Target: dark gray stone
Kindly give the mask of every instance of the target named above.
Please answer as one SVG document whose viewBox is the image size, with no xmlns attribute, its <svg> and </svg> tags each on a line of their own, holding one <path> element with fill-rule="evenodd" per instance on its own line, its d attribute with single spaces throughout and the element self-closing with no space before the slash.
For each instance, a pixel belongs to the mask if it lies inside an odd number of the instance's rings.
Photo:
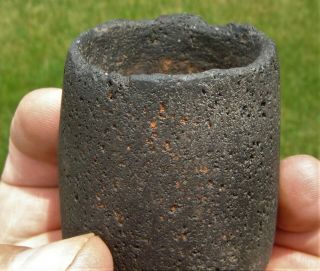
<svg viewBox="0 0 320 271">
<path fill-rule="evenodd" d="M 187 15 L 162 16 L 154 21 L 138 21 L 116 20 L 101 25 L 80 35 L 71 46 L 66 60 L 63 95 L 59 155 L 63 237 L 67 237 L 91 231 L 95 232 L 105 240 L 112 252 L 117 270 L 262 270 L 267 264 L 272 248 L 276 220 L 279 158 L 279 71 L 274 42 L 251 26 L 232 24 L 221 26 L 208 25 L 198 17 Z"/>
</svg>

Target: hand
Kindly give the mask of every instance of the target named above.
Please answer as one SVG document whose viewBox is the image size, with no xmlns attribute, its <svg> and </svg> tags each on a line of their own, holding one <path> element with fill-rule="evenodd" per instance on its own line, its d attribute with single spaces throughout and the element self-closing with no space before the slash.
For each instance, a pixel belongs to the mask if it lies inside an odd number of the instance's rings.
<svg viewBox="0 0 320 271">
<path fill-rule="evenodd" d="M 320 161 L 310 156 L 304 155 L 292 156 L 281 161 L 280 168 L 279 202 L 278 213 L 277 229 L 273 251 L 267 270 L 311 270 L 313 271 L 320 270 Z"/>
<path fill-rule="evenodd" d="M 86 270 L 102 271 L 113 270 L 113 264 L 110 252 L 101 239 L 93 234 L 88 234 L 64 240 L 61 240 L 57 165 L 57 148 L 61 95 L 61 89 L 41 89 L 30 93 L 20 102 L 12 122 L 9 146 L 9 154 L 6 161 L 0 184 L 0 245 L 0 270 L 29 271 L 39 271 Z"/>
<path fill-rule="evenodd" d="M 92 234 L 61 240 L 58 190 L 57 185 L 57 159 L 56 161 L 61 89 L 42 89 L 30 93 L 23 99 L 19 105 L 12 122 L 9 147 L 9 153 L 2 176 L 0 186 L 0 244 L 0 270 L 9 270 L 39 271 L 46 270 L 51 271 L 70 270 L 113 270 L 112 255 L 100 238 Z M 279 215 L 276 242 L 271 260 L 268 266 L 267 270 L 302 269 L 310 268 L 314 270 L 320 266 L 320 213 L 319 209 L 320 199 L 319 161 L 309 156 L 301 155 L 287 158 L 281 162 Z"/>
</svg>

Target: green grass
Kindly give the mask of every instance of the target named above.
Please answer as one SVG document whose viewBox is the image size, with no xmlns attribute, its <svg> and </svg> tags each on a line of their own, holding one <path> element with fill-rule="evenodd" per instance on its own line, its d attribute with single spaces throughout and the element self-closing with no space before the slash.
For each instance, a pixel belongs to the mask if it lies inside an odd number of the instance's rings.
<svg viewBox="0 0 320 271">
<path fill-rule="evenodd" d="M 295 1 L 291 0 L 257 1 L 222 0 L 158 1 L 144 0 L 136 1 L 130 0 L 114 1 L 51 0 L 47 1 L 37 0 L 22 1 L 18 0 L 0 0 L 0 144 L 0 169 L 6 156 L 10 120 L 19 101 L 28 91 L 38 88 L 50 86 L 61 87 L 65 55 L 68 47 L 73 39 L 81 32 L 107 20 L 115 18 L 126 18 L 135 19 L 156 17 L 161 14 L 186 12 L 200 15 L 210 23 L 223 24 L 231 21 L 251 23 L 272 37 L 277 44 L 281 68 L 282 111 L 281 152 L 282 157 L 299 153 L 305 153 L 318 156 L 320 119 L 319 108 L 319 47 L 319 7 L 316 0 L 308 0 Z"/>
</svg>

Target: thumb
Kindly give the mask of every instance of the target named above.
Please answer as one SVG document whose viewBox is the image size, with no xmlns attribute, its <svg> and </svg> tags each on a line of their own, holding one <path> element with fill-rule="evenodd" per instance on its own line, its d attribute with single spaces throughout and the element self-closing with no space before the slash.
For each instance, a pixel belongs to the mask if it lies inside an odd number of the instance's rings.
<svg viewBox="0 0 320 271">
<path fill-rule="evenodd" d="M 91 233 L 67 239 L 51 243 L 47 245 L 31 249 L 31 248 L 7 245 L 0 245 L 0 270 L 9 270 L 18 271 L 22 270 L 27 271 L 78 271 L 82 270 L 99 271 L 109 271 L 113 270 L 113 262 L 111 254 L 104 242 L 98 237 Z"/>
</svg>

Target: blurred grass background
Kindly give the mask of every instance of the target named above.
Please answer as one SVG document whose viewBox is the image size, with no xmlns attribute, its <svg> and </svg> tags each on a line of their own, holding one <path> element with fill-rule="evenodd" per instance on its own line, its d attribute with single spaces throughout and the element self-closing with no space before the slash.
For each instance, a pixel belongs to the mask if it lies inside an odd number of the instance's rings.
<svg viewBox="0 0 320 271">
<path fill-rule="evenodd" d="M 200 15 L 211 24 L 224 24 L 230 22 L 244 22 L 252 24 L 269 35 L 277 44 L 281 67 L 282 115 L 281 138 L 281 157 L 299 153 L 304 153 L 319 156 L 319 129 L 320 125 L 319 100 L 320 53 L 319 32 L 319 2 L 315 0 L 269 0 L 263 1 L 249 0 L 245 1 L 233 0 L 178 0 L 174 1 L 128 0 L 97 0 L 93 1 L 71 0 L 50 0 L 46 1 L 38 0 L 0 0 L 0 159 L 1 169 L 6 155 L 10 121 L 18 102 L 28 91 L 38 88 L 52 86 L 61 87 L 65 57 L 68 47 L 73 39 L 81 32 L 107 20 L 115 18 L 128 18 L 133 19 L 154 18 L 161 14 L 186 12 Z"/>
</svg>

